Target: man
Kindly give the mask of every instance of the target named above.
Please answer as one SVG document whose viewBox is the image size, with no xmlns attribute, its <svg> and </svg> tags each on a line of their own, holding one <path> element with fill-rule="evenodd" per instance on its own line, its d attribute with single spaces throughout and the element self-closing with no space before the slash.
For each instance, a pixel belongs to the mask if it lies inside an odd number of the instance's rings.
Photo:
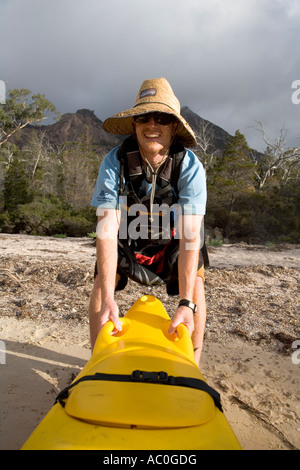
<svg viewBox="0 0 300 470">
<path fill-rule="evenodd" d="M 92 349 L 102 326 L 109 320 L 113 322 L 116 332 L 122 329 L 114 296 L 114 291 L 124 288 L 129 277 L 137 282 L 148 285 L 166 284 L 169 296 L 179 294 L 180 300 L 169 329 L 169 334 L 176 334 L 176 329 L 181 322 L 186 325 L 192 337 L 196 363 L 200 361 L 206 318 L 203 259 L 201 249 L 203 242 L 203 221 L 206 203 L 206 185 L 203 167 L 193 152 L 185 147 L 196 145 L 196 138 L 189 125 L 180 114 L 180 104 L 167 80 L 162 78 L 144 81 L 138 93 L 134 107 L 107 119 L 103 126 L 106 131 L 119 135 L 129 135 L 122 145 L 108 153 L 101 164 L 92 202 L 97 209 L 98 220 L 97 231 L 97 260 L 94 285 L 90 301 L 89 316 Z"/>
</svg>

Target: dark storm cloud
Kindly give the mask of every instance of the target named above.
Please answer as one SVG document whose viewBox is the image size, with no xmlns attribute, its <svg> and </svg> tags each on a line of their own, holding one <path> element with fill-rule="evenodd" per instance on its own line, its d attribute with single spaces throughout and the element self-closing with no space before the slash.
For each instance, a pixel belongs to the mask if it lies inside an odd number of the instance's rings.
<svg viewBox="0 0 300 470">
<path fill-rule="evenodd" d="M 244 133 L 251 145 L 260 146 L 258 133 L 251 129 L 259 119 L 264 122 L 268 131 L 276 137 L 278 130 L 285 125 L 289 132 L 290 145 L 300 145 L 298 134 L 300 107 L 292 103 L 292 82 L 300 78 L 300 61 L 298 52 L 300 9 L 298 0 L 212 0 L 208 2 L 203 0 L 153 0 L 149 2 L 142 0 L 48 0 L 0 0 L 0 38 L 2 51 L 0 57 L 0 79 L 5 80 L 9 88 L 28 88 L 34 92 L 44 93 L 62 113 L 75 111 L 83 107 L 93 109 L 100 119 L 131 106 L 142 81 L 146 78 L 166 77 L 170 82 L 182 105 L 186 105 L 203 117 L 210 120 L 232 133 L 237 129 Z"/>
</svg>

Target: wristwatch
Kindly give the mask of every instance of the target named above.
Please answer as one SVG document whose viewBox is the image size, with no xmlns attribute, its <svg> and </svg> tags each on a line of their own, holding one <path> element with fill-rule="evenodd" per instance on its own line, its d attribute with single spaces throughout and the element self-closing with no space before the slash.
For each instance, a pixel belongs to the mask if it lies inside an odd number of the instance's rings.
<svg viewBox="0 0 300 470">
<path fill-rule="evenodd" d="M 194 315 L 196 314 L 197 310 L 197 305 L 190 301 L 186 299 L 181 299 L 179 303 L 179 306 L 184 306 L 188 307 L 192 310 Z"/>
</svg>

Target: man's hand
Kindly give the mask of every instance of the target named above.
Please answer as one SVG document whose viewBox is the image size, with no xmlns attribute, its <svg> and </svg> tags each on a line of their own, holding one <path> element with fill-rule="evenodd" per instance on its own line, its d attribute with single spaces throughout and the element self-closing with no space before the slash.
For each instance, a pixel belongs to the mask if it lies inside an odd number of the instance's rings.
<svg viewBox="0 0 300 470">
<path fill-rule="evenodd" d="M 177 308 L 172 321 L 169 327 L 169 334 L 174 334 L 176 331 L 179 324 L 183 324 L 187 327 L 190 334 L 191 336 L 194 329 L 194 322 L 193 313 L 192 311 L 189 307 L 181 306 Z"/>
<path fill-rule="evenodd" d="M 118 307 L 116 303 L 113 299 L 102 302 L 102 305 L 100 313 L 99 324 L 99 329 L 101 329 L 105 323 L 106 323 L 111 320 L 114 325 L 114 329 L 112 333 L 116 333 L 120 331 L 122 331 L 122 325 L 119 316 L 119 311 Z"/>
</svg>

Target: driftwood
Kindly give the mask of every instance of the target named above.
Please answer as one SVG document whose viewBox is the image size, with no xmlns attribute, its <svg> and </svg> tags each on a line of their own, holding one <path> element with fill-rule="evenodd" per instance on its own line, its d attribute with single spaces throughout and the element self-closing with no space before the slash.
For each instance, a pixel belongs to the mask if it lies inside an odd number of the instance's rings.
<svg viewBox="0 0 300 470">
<path fill-rule="evenodd" d="M 20 285 L 21 285 L 21 281 L 18 277 L 17 275 L 13 274 L 12 273 L 9 269 L 5 268 L 0 268 L 0 275 L 5 275 L 9 277 L 19 284 Z"/>
</svg>

